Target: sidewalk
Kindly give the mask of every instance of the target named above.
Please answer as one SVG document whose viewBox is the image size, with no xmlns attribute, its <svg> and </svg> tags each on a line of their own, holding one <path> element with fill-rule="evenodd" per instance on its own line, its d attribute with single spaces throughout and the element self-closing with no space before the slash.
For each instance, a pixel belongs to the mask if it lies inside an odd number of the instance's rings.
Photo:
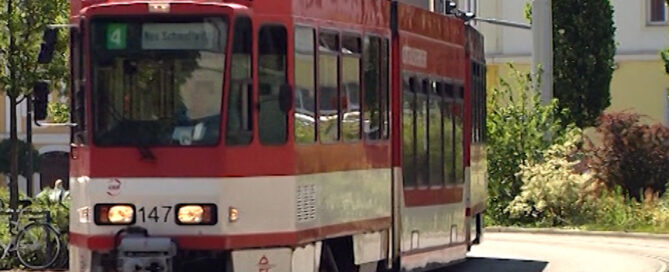
<svg viewBox="0 0 669 272">
<path fill-rule="evenodd" d="M 669 240 L 669 234 L 657 234 L 633 232 L 611 231 L 591 231 L 575 229 L 544 228 L 531 228 L 509 227 L 488 227 L 483 231 L 485 232 L 525 233 L 534 234 L 568 235 L 594 236 L 601 237 L 612 237 L 627 238 L 650 239 L 658 239 Z"/>
</svg>

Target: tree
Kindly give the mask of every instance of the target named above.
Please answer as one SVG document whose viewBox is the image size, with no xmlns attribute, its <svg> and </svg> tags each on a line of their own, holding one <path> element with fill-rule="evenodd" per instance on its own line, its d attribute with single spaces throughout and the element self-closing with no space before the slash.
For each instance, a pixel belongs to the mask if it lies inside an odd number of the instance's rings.
<svg viewBox="0 0 669 272">
<path fill-rule="evenodd" d="M 562 116 L 565 123 L 574 123 L 580 127 L 585 127 L 595 125 L 597 119 L 610 104 L 610 84 L 614 68 L 614 58 L 616 51 L 616 44 L 614 38 L 616 30 L 613 19 L 613 9 L 609 0 L 552 0 L 554 51 L 554 89 L 555 97 L 558 98 L 560 108 L 569 110 L 567 115 Z"/>
<path fill-rule="evenodd" d="M 65 62 L 65 55 L 66 41 L 65 37 L 60 37 L 52 64 L 40 66 L 36 63 L 37 56 L 42 38 L 41 34 L 48 24 L 59 23 L 66 23 L 68 16 L 68 0 L 37 1 L 31 0 L 0 0 L 0 7 L 2 11 L 0 15 L 0 63 L 0 91 L 8 96 L 10 101 L 10 206 L 16 208 L 18 204 L 19 148 L 17 132 L 17 106 L 32 92 L 32 88 L 37 79 L 51 80 L 53 87 L 66 81 L 68 72 Z"/>
<path fill-rule="evenodd" d="M 560 109 L 568 109 L 567 114 L 561 116 L 565 123 L 574 123 L 581 128 L 596 125 L 597 119 L 610 104 L 610 84 L 614 68 L 614 59 L 616 48 L 614 37 L 616 30 L 613 19 L 613 9 L 609 0 L 552 0 L 554 63 L 554 95 L 558 100 Z M 526 18 L 531 21 L 531 2 L 525 6 L 524 13 Z"/>
</svg>

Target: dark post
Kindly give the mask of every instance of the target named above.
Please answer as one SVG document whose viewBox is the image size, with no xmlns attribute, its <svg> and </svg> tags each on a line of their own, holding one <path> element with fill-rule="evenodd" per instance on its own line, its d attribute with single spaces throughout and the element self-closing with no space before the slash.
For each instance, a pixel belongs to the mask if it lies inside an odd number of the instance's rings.
<svg viewBox="0 0 669 272">
<path fill-rule="evenodd" d="M 27 152 L 26 157 L 26 163 L 27 171 L 26 182 L 27 184 L 26 188 L 28 197 L 33 197 L 33 170 L 32 137 L 32 125 L 33 97 L 30 93 L 27 97 L 27 105 L 26 128 L 26 142 L 28 147 L 26 151 Z"/>
</svg>

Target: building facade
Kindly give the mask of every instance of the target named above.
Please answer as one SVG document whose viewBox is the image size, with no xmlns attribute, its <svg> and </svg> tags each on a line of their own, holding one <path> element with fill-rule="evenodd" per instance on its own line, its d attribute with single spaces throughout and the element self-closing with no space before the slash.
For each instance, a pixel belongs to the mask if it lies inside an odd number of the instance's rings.
<svg viewBox="0 0 669 272">
<path fill-rule="evenodd" d="M 617 28 L 616 34 L 617 52 L 615 59 L 616 64 L 611 85 L 611 105 L 606 111 L 632 111 L 648 116 L 651 122 L 660 122 L 669 126 L 669 102 L 667 98 L 667 88 L 669 88 L 669 77 L 664 70 L 664 64 L 659 55 L 659 51 L 669 46 L 668 10 L 665 0 L 611 0 L 614 10 L 614 21 Z M 509 73 L 506 63 L 512 62 L 520 69 L 529 70 L 531 60 L 532 40 L 531 31 L 480 23 L 477 27 L 483 32 L 486 39 L 486 53 L 488 64 L 488 84 L 493 87 L 500 77 L 506 77 Z M 531 0 L 507 0 L 503 1 L 479 1 L 477 11 L 479 17 L 497 18 L 520 22 L 527 22 L 524 15 L 525 4 Z"/>
<path fill-rule="evenodd" d="M 40 127 L 33 124 L 33 142 L 34 148 L 40 153 L 40 162 L 33 178 L 33 195 L 37 193 L 43 188 L 52 186 L 57 179 L 62 179 L 67 182 L 69 174 L 69 129 L 65 127 Z M 4 140 L 9 138 L 10 128 L 10 100 L 5 96 L 0 102 L 0 140 Z M 27 121 L 26 117 L 27 107 L 26 100 L 18 106 L 18 135 L 20 139 L 25 141 L 26 137 L 26 133 Z M 19 187 L 23 192 L 27 192 L 27 186 L 25 177 L 20 177 L 19 182 Z M 54 94 L 52 99 L 56 98 Z M 3 179 L 8 182 L 7 178 Z"/>
<path fill-rule="evenodd" d="M 660 122 L 669 126 L 669 77 L 664 70 L 664 64 L 659 55 L 659 51 L 669 46 L 669 10 L 665 0 L 611 0 L 614 10 L 614 20 L 616 27 L 617 54 L 615 58 L 616 65 L 611 84 L 611 105 L 606 111 L 631 111 L 647 116 L 651 122 Z M 522 29 L 472 22 L 484 34 L 488 71 L 487 78 L 489 87 L 494 87 L 501 77 L 507 77 L 510 71 L 506 63 L 512 63 L 520 70 L 529 71 L 531 63 L 532 39 L 531 31 Z M 524 23 L 529 23 L 524 14 L 525 6 L 532 0 L 508 0 L 500 1 L 460 0 L 457 2 L 459 9 L 475 12 L 477 17 L 501 19 Z M 441 13 L 445 0 L 402 0 L 405 2 Z"/>
</svg>

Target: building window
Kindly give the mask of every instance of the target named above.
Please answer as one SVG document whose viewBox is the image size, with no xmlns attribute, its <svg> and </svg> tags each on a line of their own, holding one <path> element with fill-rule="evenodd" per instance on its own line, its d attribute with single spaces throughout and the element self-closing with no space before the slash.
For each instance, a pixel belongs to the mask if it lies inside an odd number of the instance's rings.
<svg viewBox="0 0 669 272">
<path fill-rule="evenodd" d="M 667 4 L 665 0 L 650 0 L 648 17 L 649 19 L 649 24 L 667 24 L 668 20 L 668 9 Z"/>
</svg>

